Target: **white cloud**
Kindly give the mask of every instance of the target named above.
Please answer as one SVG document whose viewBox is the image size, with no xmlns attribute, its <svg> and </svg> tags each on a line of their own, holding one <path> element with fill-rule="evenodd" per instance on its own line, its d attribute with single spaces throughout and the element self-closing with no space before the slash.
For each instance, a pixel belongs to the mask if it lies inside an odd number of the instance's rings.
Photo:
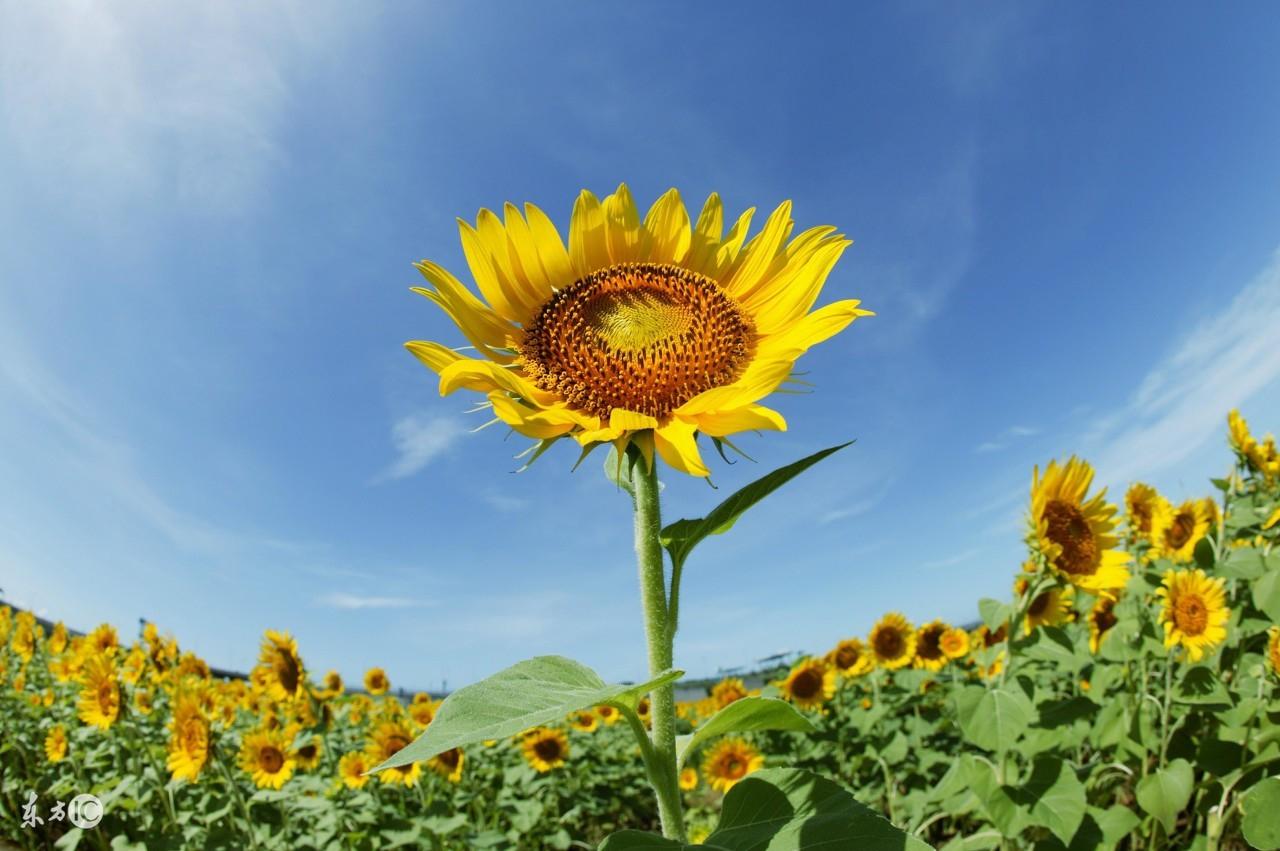
<svg viewBox="0 0 1280 851">
<path fill-rule="evenodd" d="M 936 568 L 949 567 L 961 564 L 970 560 L 981 553 L 981 550 L 975 548 L 966 550 L 949 557 L 925 562 L 920 566 L 923 568 Z"/>
<path fill-rule="evenodd" d="M 429 417 L 422 415 L 410 415 L 399 420 L 392 426 L 392 439 L 399 456 L 391 465 L 374 479 L 374 483 L 409 477 L 421 471 L 427 464 L 450 448 L 467 430 L 454 420 L 442 417 Z"/>
<path fill-rule="evenodd" d="M 1108 483 L 1117 484 L 1152 475 L 1176 464 L 1225 429 L 1225 414 L 1280 379 L 1280 252 L 1276 253 L 1268 266 L 1217 313 L 1206 317 L 1178 343 L 1167 357 L 1149 372 L 1125 407 L 1102 419 L 1088 438 L 1102 447 L 1093 457 Z"/>
<path fill-rule="evenodd" d="M 976 453 L 983 454 L 1002 450 L 1008 447 L 1013 439 L 1029 437 L 1039 434 L 1040 429 L 1021 425 L 1014 425 L 1007 429 L 995 439 L 981 443 L 974 449 Z"/>
<path fill-rule="evenodd" d="M 887 480 L 876 493 L 857 500 L 842 508 L 829 511 L 823 514 L 817 521 L 821 524 L 826 524 L 840 520 L 856 517 L 866 513 L 882 502 L 892 486 L 893 480 Z"/>
<path fill-rule="evenodd" d="M 428 604 L 426 602 L 402 597 L 378 596 L 363 596 L 338 592 L 334 592 L 317 599 L 318 604 L 325 607 L 349 610 L 422 607 Z"/>
</svg>

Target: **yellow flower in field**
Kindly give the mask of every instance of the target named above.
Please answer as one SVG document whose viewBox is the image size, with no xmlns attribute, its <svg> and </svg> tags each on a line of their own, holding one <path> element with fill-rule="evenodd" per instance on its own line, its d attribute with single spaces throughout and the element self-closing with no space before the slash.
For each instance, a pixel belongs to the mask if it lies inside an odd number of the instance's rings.
<svg viewBox="0 0 1280 851">
<path fill-rule="evenodd" d="M 1274 625 L 1268 629 L 1267 660 L 1273 674 L 1280 676 L 1280 625 Z"/>
<path fill-rule="evenodd" d="M 98 655 L 113 654 L 120 649 L 119 640 L 117 631 L 112 625 L 103 623 L 87 635 L 83 648 L 84 652 Z"/>
<path fill-rule="evenodd" d="M 1002 623 L 996 631 L 992 632 L 985 624 L 981 625 L 974 631 L 971 642 L 976 648 L 985 649 L 1005 642 L 1007 634 L 1007 624 Z"/>
<path fill-rule="evenodd" d="M 1262 530 L 1268 530 L 1280 523 L 1280 507 L 1278 507 L 1262 525 Z"/>
<path fill-rule="evenodd" d="M 266 789 L 280 789 L 291 777 L 295 768 L 295 761 L 288 750 L 288 737 L 283 729 L 259 729 L 244 736 L 239 755 L 239 762 L 242 769 L 251 776 L 256 787 Z"/>
<path fill-rule="evenodd" d="M 740 699 L 750 696 L 750 692 L 740 678 L 732 677 L 726 677 L 712 687 L 710 696 L 715 702 L 718 708 L 722 708 Z"/>
<path fill-rule="evenodd" d="M 651 701 L 647 695 L 640 698 L 636 706 L 636 713 L 639 719 L 646 727 L 650 725 L 651 721 Z"/>
<path fill-rule="evenodd" d="M 859 638 L 847 638 L 839 642 L 825 657 L 828 663 L 840 676 L 848 678 L 860 676 L 872 669 L 874 665 L 867 647 Z"/>
<path fill-rule="evenodd" d="M 24 667 L 17 675 L 14 679 L 13 686 L 15 692 L 23 692 L 26 687 L 26 671 Z"/>
<path fill-rule="evenodd" d="M 0 644 L 7 642 L 13 623 L 13 611 L 8 605 L 0 605 Z"/>
<path fill-rule="evenodd" d="M 306 675 L 302 661 L 298 653 L 296 641 L 286 632 L 267 630 L 261 645 L 259 658 L 262 684 L 273 700 L 287 701 L 304 695 L 306 687 Z"/>
<path fill-rule="evenodd" d="M 371 733 L 370 755 L 377 765 L 389 759 L 413 741 L 413 735 L 407 726 L 399 721 L 382 721 Z M 383 770 L 379 774 L 379 779 L 386 784 L 399 784 L 409 787 L 416 786 L 421 775 L 422 767 L 421 761 Z"/>
<path fill-rule="evenodd" d="M 945 630 L 940 637 L 939 646 L 948 660 L 960 660 L 969 653 L 970 645 L 969 635 L 964 629 L 952 627 Z"/>
<path fill-rule="evenodd" d="M 764 758 L 758 750 L 741 738 L 727 738 L 722 740 L 709 750 L 703 761 L 702 774 L 713 788 L 723 793 L 729 791 L 737 782 L 764 766 Z"/>
<path fill-rule="evenodd" d="M 476 226 L 460 221 L 462 246 L 483 302 L 441 266 L 426 260 L 416 266 L 433 287 L 415 289 L 443 310 L 482 357 L 472 359 L 435 342 L 412 341 L 405 346 L 439 376 L 442 395 L 463 388 L 487 394 L 494 416 L 525 436 L 549 442 L 569 435 L 585 448 L 607 440 L 620 448 L 634 440 L 649 460 L 655 450 L 671 467 L 695 476 L 709 476 L 694 439 L 696 431 L 717 438 L 747 430 L 786 429 L 780 414 L 757 403 L 785 383 L 800 355 L 868 313 L 854 300 L 840 301 L 809 313 L 828 274 L 849 242 L 830 227 L 813 228 L 786 242 L 793 226 L 789 201 L 778 207 L 757 236 L 743 247 L 753 210 L 748 210 L 725 236 L 721 200 L 713 193 L 694 226 L 676 190 L 665 192 L 642 221 L 626 185 L 601 201 L 586 190 L 579 195 L 571 218 L 567 250 L 550 218 L 535 206 L 506 205 L 503 218 L 481 209 Z"/>
<path fill-rule="evenodd" d="M 210 749 L 210 724 L 197 697 L 187 693 L 177 695 L 174 700 L 173 715 L 169 726 L 171 731 L 166 765 L 173 780 L 184 780 L 195 783 L 208 760 Z"/>
<path fill-rule="evenodd" d="M 783 698 L 803 708 L 818 709 L 835 695 L 835 672 L 823 660 L 815 658 L 806 658 L 797 662 L 784 680 L 776 684 L 782 693 Z"/>
<path fill-rule="evenodd" d="M 341 676 L 337 671 L 331 670 L 325 674 L 321 688 L 318 691 L 318 695 L 324 699 L 331 699 L 339 696 L 343 694 L 345 689 L 345 685 Z"/>
<path fill-rule="evenodd" d="M 1208 498 L 1199 500 L 1188 500 L 1176 508 L 1164 501 L 1153 519 L 1153 542 L 1157 554 L 1176 562 L 1187 562 L 1192 560 L 1196 543 L 1207 534 L 1210 527 L 1216 520 L 1216 505 Z"/>
<path fill-rule="evenodd" d="M 1039 467 L 1035 469 L 1031 491 L 1030 542 L 1044 557 L 1052 569 L 1073 584 L 1093 593 L 1123 587 L 1128 581 L 1128 554 L 1114 548 L 1120 543 L 1114 532 L 1116 507 L 1105 501 L 1105 489 L 1088 499 L 1087 494 L 1095 472 L 1088 463 L 1072 456 L 1064 466 L 1051 461 L 1041 478 Z"/>
<path fill-rule="evenodd" d="M 344 785 L 351 789 L 361 789 L 367 784 L 370 778 L 366 773 L 375 766 L 367 755 L 360 751 L 354 751 L 343 755 L 339 762 L 338 770 L 340 779 Z"/>
<path fill-rule="evenodd" d="M 373 703 L 367 696 L 358 694 L 351 697 L 347 705 L 349 723 L 353 725 L 359 725 L 363 723 L 366 717 L 372 713 Z"/>
<path fill-rule="evenodd" d="M 1153 516 L 1163 499 L 1153 487 L 1140 482 L 1132 484 L 1126 493 L 1126 523 L 1133 540 L 1151 541 Z"/>
<path fill-rule="evenodd" d="M 571 714 L 568 719 L 573 728 L 581 732 L 588 733 L 593 732 L 599 727 L 599 720 L 595 713 L 590 710 L 583 710 Z"/>
<path fill-rule="evenodd" d="M 122 664 L 122 679 L 130 685 L 136 685 L 141 678 L 147 661 L 147 656 L 139 646 L 134 646 L 127 655 Z"/>
<path fill-rule="evenodd" d="M 10 647 L 24 665 L 31 661 L 35 651 L 37 640 L 36 626 L 31 622 L 19 616 L 16 627 L 13 631 Z"/>
<path fill-rule="evenodd" d="M 88 658 L 82 672 L 81 689 L 77 704 L 78 716 L 84 723 L 99 727 L 103 730 L 109 729 L 119 717 L 121 706 L 121 693 L 113 658 L 107 654 Z"/>
<path fill-rule="evenodd" d="M 55 624 L 48 641 L 48 649 L 51 654 L 56 655 L 62 654 L 66 650 L 69 639 L 68 629 L 61 621 Z"/>
<path fill-rule="evenodd" d="M 429 759 L 427 763 L 431 769 L 451 783 L 456 783 L 460 782 L 465 763 L 465 753 L 459 748 L 453 748 Z"/>
<path fill-rule="evenodd" d="M 1097 654 L 1103 640 L 1113 627 L 1118 623 L 1118 619 L 1114 612 L 1116 599 L 1110 596 L 1101 596 L 1095 602 L 1088 616 L 1089 642 L 1091 653 Z"/>
<path fill-rule="evenodd" d="M 696 788 L 698 784 L 698 773 L 694 767 L 686 767 L 681 770 L 679 777 L 679 785 L 682 790 L 686 791 L 690 791 Z"/>
<path fill-rule="evenodd" d="M 696 845 L 704 844 L 706 840 L 710 835 L 712 831 L 710 827 L 703 825 L 700 825 L 689 828 L 688 832 L 689 842 Z"/>
<path fill-rule="evenodd" d="M 154 707 L 154 695 L 152 691 L 145 689 L 136 689 L 133 694 L 133 706 L 135 711 L 140 715 L 144 717 L 150 715 Z"/>
<path fill-rule="evenodd" d="M 565 764 L 569 751 L 568 737 L 562 731 L 544 727 L 537 727 L 523 734 L 522 753 L 527 762 L 539 773 L 545 773 Z"/>
<path fill-rule="evenodd" d="M 415 701 L 411 703 L 408 709 L 409 714 L 420 727 L 425 727 L 431 723 L 434 719 L 438 704 L 429 698 L 425 701 Z"/>
<path fill-rule="evenodd" d="M 417 692 L 412 696 L 411 704 L 431 704 L 434 702 L 430 694 L 425 692 Z"/>
<path fill-rule="evenodd" d="M 889 670 L 895 670 L 911 664 L 915 654 L 916 632 L 902 614 L 894 612 L 884 615 L 875 625 L 868 636 L 868 644 L 874 664 Z"/>
<path fill-rule="evenodd" d="M 1236 409 L 1228 413 L 1229 441 L 1249 469 L 1262 475 L 1268 483 L 1280 477 L 1280 458 L 1274 438 L 1268 434 L 1260 444 L 1251 434 L 1247 424 Z"/>
<path fill-rule="evenodd" d="M 942 636 L 950 629 L 949 625 L 940 620 L 935 620 L 919 628 L 916 634 L 916 647 L 913 662 L 915 668 L 933 671 L 938 671 L 946 665 L 948 658 L 941 646 Z"/>
<path fill-rule="evenodd" d="M 1165 574 L 1161 588 L 1156 589 L 1156 595 L 1164 601 L 1159 621 L 1164 625 L 1166 649 L 1181 645 L 1185 656 L 1193 662 L 1199 661 L 1206 652 L 1226 638 L 1226 624 L 1230 614 L 1226 601 L 1222 578 L 1209 579 L 1201 569 L 1188 570 L 1170 570 Z"/>
<path fill-rule="evenodd" d="M 1036 628 L 1043 626 L 1056 626 L 1069 622 L 1073 616 L 1074 587 L 1070 586 L 1063 587 L 1059 586 L 1050 588 L 1040 592 L 1028 605 L 1024 618 L 1024 634 L 1030 635 Z M 1017 590 L 1020 597 L 1025 591 L 1025 579 L 1018 582 L 1024 585 Z"/>
<path fill-rule="evenodd" d="M 69 748 L 69 743 L 66 731 L 63 725 L 58 724 L 51 727 L 44 740 L 44 749 L 47 760 L 51 763 L 57 763 L 66 758 Z"/>
<path fill-rule="evenodd" d="M 990 680 L 1000 675 L 1004 667 L 1004 650 L 1000 650 L 995 659 L 990 665 L 984 666 L 979 665 L 978 672 L 981 677 L 986 680 Z"/>
<path fill-rule="evenodd" d="M 294 750 L 293 755 L 299 770 L 312 770 L 319 766 L 323 753 L 323 741 L 320 735 L 312 735 L 309 740 Z"/>
<path fill-rule="evenodd" d="M 606 726 L 610 726 L 616 723 L 619 719 L 619 713 L 617 709 L 611 705 L 604 704 L 595 707 L 595 712 L 605 724 Z"/>
<path fill-rule="evenodd" d="M 379 667 L 375 667 L 368 670 L 364 676 L 364 685 L 367 692 L 372 695 L 382 695 L 387 693 L 390 689 L 390 682 L 385 671 Z"/>
</svg>

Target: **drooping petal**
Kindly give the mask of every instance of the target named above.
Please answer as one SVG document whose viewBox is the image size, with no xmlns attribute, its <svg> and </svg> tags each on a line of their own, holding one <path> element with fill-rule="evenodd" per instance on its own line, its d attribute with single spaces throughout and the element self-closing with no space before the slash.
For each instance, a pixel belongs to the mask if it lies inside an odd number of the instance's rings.
<svg viewBox="0 0 1280 851">
<path fill-rule="evenodd" d="M 835 302 L 808 314 L 788 327 L 783 332 L 763 338 L 758 344 L 757 355 L 762 358 L 777 357 L 798 357 L 813 346 L 826 340 L 838 333 L 859 317 L 875 315 L 870 311 L 859 308 L 860 301 L 855 299 Z"/>
<path fill-rule="evenodd" d="M 673 418 L 671 422 L 653 432 L 656 450 L 666 463 L 679 471 L 698 477 L 708 477 L 710 472 L 703 462 L 694 436 L 695 426 L 678 418 Z"/>
<path fill-rule="evenodd" d="M 767 407 L 754 404 L 735 409 L 717 411 L 710 413 L 697 415 L 692 419 L 699 431 L 713 437 L 722 437 L 744 431 L 760 431 L 765 430 L 786 431 L 787 423 L 780 413 Z"/>
</svg>

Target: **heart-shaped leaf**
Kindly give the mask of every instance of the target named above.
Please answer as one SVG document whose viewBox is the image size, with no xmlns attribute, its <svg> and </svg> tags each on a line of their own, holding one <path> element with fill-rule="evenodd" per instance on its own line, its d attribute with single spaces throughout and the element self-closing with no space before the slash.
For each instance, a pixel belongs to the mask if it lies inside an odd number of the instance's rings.
<svg viewBox="0 0 1280 851">
<path fill-rule="evenodd" d="M 1269 777 L 1256 784 L 1241 798 L 1239 806 L 1243 814 L 1242 830 L 1244 837 L 1252 847 L 1261 851 L 1274 851 L 1280 848 L 1280 777 Z"/>
<path fill-rule="evenodd" d="M 1193 769 L 1185 759 L 1176 759 L 1164 768 L 1139 781 L 1136 787 L 1136 798 L 1143 810 L 1157 819 L 1164 827 L 1167 834 L 1172 834 L 1178 814 L 1187 806 L 1193 792 Z"/>
<path fill-rule="evenodd" d="M 989 689 L 974 685 L 965 687 L 956 694 L 954 700 L 960 726 L 968 740 L 976 746 L 990 751 L 1011 748 L 1030 723 L 1034 715 L 1034 708 L 1029 698 L 1020 689 L 1000 688 Z"/>
<path fill-rule="evenodd" d="M 815 729 L 812 723 L 791 704 L 778 698 L 746 697 L 738 699 L 719 710 L 709 719 L 698 726 L 692 734 L 678 737 L 677 746 L 680 764 L 702 744 L 710 739 L 728 732 L 743 732 L 765 730 L 784 730 L 811 732 Z"/>
</svg>

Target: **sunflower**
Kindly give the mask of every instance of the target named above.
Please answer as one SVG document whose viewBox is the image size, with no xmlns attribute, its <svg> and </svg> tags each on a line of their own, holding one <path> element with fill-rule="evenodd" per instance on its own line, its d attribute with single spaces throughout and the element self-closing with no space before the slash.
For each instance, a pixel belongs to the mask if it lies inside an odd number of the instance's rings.
<svg viewBox="0 0 1280 851">
<path fill-rule="evenodd" d="M 939 646 L 946 658 L 954 661 L 962 658 L 968 654 L 970 647 L 970 640 L 969 635 L 964 629 L 952 627 L 945 630 L 940 637 Z"/>
<path fill-rule="evenodd" d="M 1251 435 L 1247 423 L 1235 409 L 1228 413 L 1229 441 L 1246 467 L 1262 475 L 1268 483 L 1280 476 L 1280 457 L 1273 436 L 1267 435 L 1261 444 Z"/>
<path fill-rule="evenodd" d="M 1136 541 L 1146 541 L 1150 542 L 1153 516 L 1162 498 L 1154 488 L 1146 484 L 1138 482 L 1130 486 L 1125 495 L 1126 515 L 1126 522 L 1131 538 Z"/>
<path fill-rule="evenodd" d="M 595 713 L 589 710 L 583 710 L 571 714 L 568 719 L 573 728 L 585 733 L 590 733 L 595 731 L 599 725 L 599 720 Z"/>
<path fill-rule="evenodd" d="M 894 612 L 884 615 L 875 625 L 868 636 L 868 644 L 872 658 L 875 664 L 888 670 L 894 670 L 909 665 L 915 656 L 916 632 L 902 614 Z"/>
<path fill-rule="evenodd" d="M 413 735 L 406 725 L 396 720 L 388 720 L 380 723 L 371 734 L 370 755 L 377 765 L 386 761 L 413 741 Z M 415 762 L 410 764 L 386 769 L 379 774 L 379 779 L 386 784 L 400 783 L 408 788 L 416 785 L 421 775 L 422 763 Z"/>
<path fill-rule="evenodd" d="M 321 688 L 317 692 L 319 696 L 325 699 L 329 699 L 343 695 L 345 688 L 345 684 L 340 674 L 334 670 L 330 670 L 325 674 Z"/>
<path fill-rule="evenodd" d="M 1005 642 L 1007 634 L 1007 623 L 1002 623 L 998 629 L 994 631 L 990 630 L 985 624 L 979 626 L 973 633 L 971 637 L 971 644 L 980 649 L 986 649 Z"/>
<path fill-rule="evenodd" d="M 784 680 L 776 684 L 785 699 L 803 708 L 817 709 L 834 696 L 836 673 L 823 660 L 816 658 L 806 658 L 797 662 Z"/>
<path fill-rule="evenodd" d="M 50 728 L 44 740 L 44 751 L 49 763 L 57 763 L 66 758 L 69 748 L 69 743 L 66 731 L 63 725 L 57 724 Z"/>
<path fill-rule="evenodd" d="M 115 627 L 105 623 L 100 625 L 87 635 L 83 646 L 86 652 L 102 655 L 107 654 L 114 654 L 119 648 L 119 638 Z"/>
<path fill-rule="evenodd" d="M 20 616 L 9 645 L 13 651 L 24 664 L 28 662 L 33 658 L 37 641 L 37 627 Z"/>
<path fill-rule="evenodd" d="M 919 628 L 916 634 L 916 647 L 913 662 L 915 668 L 933 671 L 938 671 L 946 665 L 948 658 L 941 645 L 942 636 L 950 629 L 949 625 L 940 620 L 935 620 Z"/>
<path fill-rule="evenodd" d="M 639 719 L 645 726 L 649 726 L 651 722 L 651 713 L 652 709 L 650 699 L 647 695 L 640 698 L 636 706 L 636 713 Z"/>
<path fill-rule="evenodd" d="M 1273 625 L 1268 630 L 1267 659 L 1270 667 L 1273 674 L 1280 676 L 1280 626 Z"/>
<path fill-rule="evenodd" d="M 1053 569 L 1073 584 L 1094 593 L 1104 590 L 1123 587 L 1128 580 L 1128 554 L 1114 548 L 1120 543 L 1114 532 L 1116 507 L 1105 501 L 1105 488 L 1090 498 L 1086 497 L 1095 472 L 1088 463 L 1073 457 L 1060 467 L 1056 461 L 1049 464 L 1042 479 L 1038 467 L 1033 471 L 1029 541 Z"/>
<path fill-rule="evenodd" d="M 1156 595 L 1164 601 L 1159 621 L 1164 625 L 1166 648 L 1182 645 L 1184 656 L 1197 663 L 1209 649 L 1226 639 L 1225 625 L 1230 615 L 1225 599 L 1224 580 L 1220 578 L 1211 579 L 1200 569 L 1189 570 L 1170 570 L 1164 575 L 1162 586 L 1156 590 Z"/>
<path fill-rule="evenodd" d="M 282 633 L 272 630 L 266 630 L 259 655 L 262 684 L 274 700 L 281 701 L 291 700 L 302 695 L 306 686 L 306 677 L 304 668 L 298 653 L 296 641 L 286 632 Z"/>
<path fill-rule="evenodd" d="M 726 677 L 713 686 L 710 693 L 718 708 L 722 708 L 740 699 L 748 697 L 750 693 L 741 679 L 734 677 Z"/>
<path fill-rule="evenodd" d="M 621 449 L 634 439 L 650 462 L 654 449 L 671 467 L 699 478 L 709 475 L 695 442 L 696 431 L 717 439 L 743 430 L 786 429 L 780 414 L 757 403 L 787 380 L 797 358 L 867 312 L 854 300 L 839 301 L 809 314 L 831 269 L 850 242 L 830 227 L 813 228 L 786 242 L 793 228 L 790 201 L 778 206 L 757 236 L 743 246 L 754 210 L 748 210 L 724 236 L 722 201 L 711 194 L 694 226 L 676 189 L 658 198 L 642 222 L 626 184 L 602 201 L 584 190 L 574 205 L 567 248 L 548 216 L 530 203 L 521 211 L 507 203 L 503 218 L 481 209 L 475 226 L 459 221 L 463 250 L 483 302 L 445 269 L 425 259 L 416 266 L 433 288 L 414 288 L 446 312 L 481 357 L 472 359 L 435 342 L 412 341 L 405 346 L 439 376 L 442 395 L 463 388 L 487 394 L 495 418 L 545 445 L 567 435 L 586 448 L 608 440 Z"/>
<path fill-rule="evenodd" d="M 361 789 L 369 782 L 370 778 L 367 773 L 375 765 L 363 751 L 354 751 L 343 755 L 339 761 L 338 771 L 340 780 L 346 787 L 354 790 Z"/>
<path fill-rule="evenodd" d="M 384 669 L 377 667 L 369 669 L 364 676 L 364 685 L 367 692 L 372 695 L 376 696 L 386 694 L 390 689 L 390 682 Z"/>
<path fill-rule="evenodd" d="M 460 782 L 465 762 L 465 755 L 461 748 L 455 748 L 445 751 L 429 759 L 426 764 L 438 774 L 451 783 L 456 783 Z"/>
<path fill-rule="evenodd" d="M 605 704 L 596 706 L 594 710 L 607 727 L 616 723 L 619 719 L 619 713 L 617 709 L 610 705 Z"/>
<path fill-rule="evenodd" d="M 312 770 L 319 766 L 323 753 L 323 741 L 320 735 L 312 735 L 309 740 L 294 750 L 293 755 L 299 770 Z"/>
<path fill-rule="evenodd" d="M 119 717 L 121 708 L 121 693 L 113 658 L 108 655 L 97 655 L 88 659 L 81 674 L 81 688 L 77 708 L 79 718 L 86 723 L 98 727 L 103 730 L 109 729 Z"/>
<path fill-rule="evenodd" d="M 279 790 L 292 776 L 296 763 L 288 748 L 288 739 L 284 730 L 278 728 L 273 730 L 259 729 L 246 735 L 242 741 L 239 757 L 240 767 L 251 776 L 257 788 Z"/>
<path fill-rule="evenodd" d="M 544 727 L 538 727 L 526 732 L 523 737 L 522 748 L 523 755 L 527 762 L 539 773 L 545 773 L 565 764 L 569 751 L 568 737 L 561 731 Z"/>
<path fill-rule="evenodd" d="M 210 724 L 198 700 L 189 694 L 181 694 L 175 697 L 172 719 L 170 723 L 170 736 L 166 766 L 171 773 L 171 780 L 186 780 L 195 784 L 208 759 L 210 750 Z"/>
<path fill-rule="evenodd" d="M 153 710 L 154 704 L 154 695 L 152 691 L 145 689 L 139 689 L 134 691 L 133 696 L 133 705 L 134 709 L 139 715 L 144 716 L 150 715 Z"/>
<path fill-rule="evenodd" d="M 409 716 L 421 727 L 425 727 L 431 723 L 434 719 L 438 704 L 429 698 L 425 701 L 414 701 L 408 708 Z"/>
<path fill-rule="evenodd" d="M 48 650 L 53 655 L 58 655 L 64 652 L 69 642 L 69 636 L 67 628 L 61 621 L 55 624 L 48 641 Z"/>
<path fill-rule="evenodd" d="M 723 793 L 727 792 L 738 782 L 748 775 L 760 769 L 764 763 L 764 758 L 758 750 L 741 738 L 727 738 L 722 740 L 709 750 L 703 760 L 702 773 L 712 787 Z"/>
<path fill-rule="evenodd" d="M 692 767 L 686 767 L 681 770 L 679 777 L 679 785 L 682 790 L 687 791 L 691 791 L 697 787 L 699 778 L 697 770 Z"/>
<path fill-rule="evenodd" d="M 1216 520 L 1216 505 L 1209 499 L 1186 501 L 1176 508 L 1165 501 L 1160 505 L 1152 521 L 1152 536 L 1155 549 L 1158 555 L 1175 562 L 1188 562 L 1192 560 L 1196 543 L 1208 533 L 1210 527 Z"/>
<path fill-rule="evenodd" d="M 1074 588 L 1070 585 L 1049 588 L 1041 592 L 1028 604 L 1024 619 L 1024 634 L 1029 635 L 1037 628 L 1043 626 L 1055 626 L 1070 622 L 1073 614 Z"/>
<path fill-rule="evenodd" d="M 872 668 L 873 664 L 865 644 L 859 638 L 847 638 L 839 642 L 825 657 L 829 665 L 842 677 L 856 677 L 864 674 Z"/>
<path fill-rule="evenodd" d="M 1105 637 L 1118 622 L 1118 618 L 1115 614 L 1116 599 L 1112 596 L 1100 596 L 1095 602 L 1088 615 L 1089 643 L 1091 653 L 1097 654 Z"/>
</svg>

